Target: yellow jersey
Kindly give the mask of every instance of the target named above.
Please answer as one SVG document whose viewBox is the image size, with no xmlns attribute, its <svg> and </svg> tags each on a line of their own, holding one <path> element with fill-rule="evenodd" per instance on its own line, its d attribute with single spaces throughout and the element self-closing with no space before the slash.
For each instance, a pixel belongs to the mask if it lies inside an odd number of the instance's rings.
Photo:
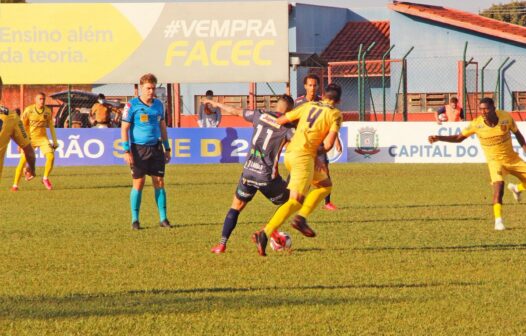
<svg viewBox="0 0 526 336">
<path fill-rule="evenodd" d="M 22 117 L 23 123 L 32 141 L 35 141 L 44 139 L 48 139 L 46 131 L 46 128 L 49 128 L 52 136 L 53 142 L 55 145 L 57 141 L 54 128 L 54 124 L 51 109 L 45 105 L 41 111 L 34 104 L 25 108 Z"/>
<path fill-rule="evenodd" d="M 493 161 L 501 163 L 511 163 L 520 160 L 519 155 L 514 150 L 512 144 L 511 132 L 515 133 L 518 129 L 516 124 L 512 117 L 508 112 L 497 110 L 496 113 L 498 117 L 498 124 L 493 127 L 488 126 L 484 121 L 484 117 L 480 116 L 470 122 L 470 124 L 462 131 L 462 135 L 467 137 L 476 134 L 479 140 L 488 162 Z"/>
<path fill-rule="evenodd" d="M 342 115 L 340 110 L 324 101 L 314 102 L 305 103 L 286 114 L 286 118 L 292 122 L 299 120 L 296 131 L 291 141 L 287 146 L 286 153 L 295 152 L 301 154 L 308 154 L 315 157 L 319 146 L 323 141 L 329 132 L 339 132 L 342 122 Z"/>
</svg>

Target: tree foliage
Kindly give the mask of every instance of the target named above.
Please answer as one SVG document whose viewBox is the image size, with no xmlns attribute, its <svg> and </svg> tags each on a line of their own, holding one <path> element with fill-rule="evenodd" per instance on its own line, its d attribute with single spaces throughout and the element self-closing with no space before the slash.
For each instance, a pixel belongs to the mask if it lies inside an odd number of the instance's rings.
<svg viewBox="0 0 526 336">
<path fill-rule="evenodd" d="M 489 8 L 481 12 L 480 15 L 490 18 L 522 26 L 526 26 L 526 1 L 515 1 L 505 4 L 494 4 Z"/>
</svg>

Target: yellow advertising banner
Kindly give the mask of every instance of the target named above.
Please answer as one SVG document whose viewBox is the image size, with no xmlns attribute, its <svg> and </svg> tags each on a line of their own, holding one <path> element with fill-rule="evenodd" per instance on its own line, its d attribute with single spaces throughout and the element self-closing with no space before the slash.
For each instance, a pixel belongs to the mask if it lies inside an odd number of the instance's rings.
<svg viewBox="0 0 526 336">
<path fill-rule="evenodd" d="M 248 2 L 147 3 L 83 4 L 0 4 L 0 75 L 6 84 L 79 84 L 102 83 L 134 83 L 145 72 L 155 73 L 160 82 L 254 82 L 258 81 L 283 82 L 288 81 L 288 9 L 286 1 L 256 1 Z"/>
</svg>

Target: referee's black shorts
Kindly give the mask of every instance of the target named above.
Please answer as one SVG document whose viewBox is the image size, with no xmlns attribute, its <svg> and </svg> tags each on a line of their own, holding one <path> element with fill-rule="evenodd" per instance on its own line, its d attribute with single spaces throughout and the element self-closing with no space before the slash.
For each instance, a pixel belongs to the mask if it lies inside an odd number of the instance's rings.
<svg viewBox="0 0 526 336">
<path fill-rule="evenodd" d="M 131 152 L 134 162 L 131 169 L 133 179 L 143 178 L 146 175 L 164 177 L 165 171 L 165 158 L 162 143 L 159 142 L 155 145 L 147 145 L 131 144 Z"/>
</svg>

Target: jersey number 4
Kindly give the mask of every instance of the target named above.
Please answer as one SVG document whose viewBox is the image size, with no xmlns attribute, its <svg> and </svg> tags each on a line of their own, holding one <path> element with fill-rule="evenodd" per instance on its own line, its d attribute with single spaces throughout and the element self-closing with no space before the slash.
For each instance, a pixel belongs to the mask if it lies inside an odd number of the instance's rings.
<svg viewBox="0 0 526 336">
<path fill-rule="evenodd" d="M 322 111 L 322 109 L 316 109 L 315 107 L 311 109 L 308 115 L 307 121 L 309 124 L 309 128 L 311 128 L 312 127 L 314 123 L 320 115 Z"/>
</svg>

